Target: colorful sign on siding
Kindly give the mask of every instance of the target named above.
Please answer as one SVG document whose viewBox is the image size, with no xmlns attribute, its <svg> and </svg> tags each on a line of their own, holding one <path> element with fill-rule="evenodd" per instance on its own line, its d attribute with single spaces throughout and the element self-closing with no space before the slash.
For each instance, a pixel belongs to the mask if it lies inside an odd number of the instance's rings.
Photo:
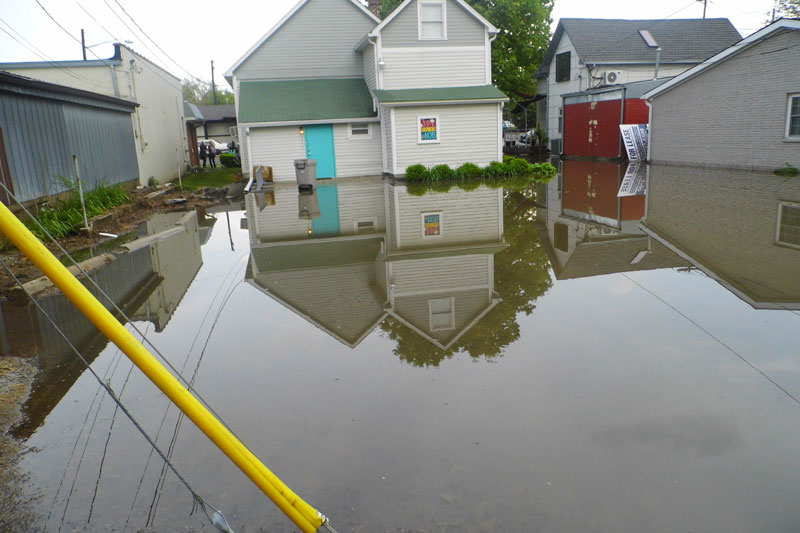
<svg viewBox="0 0 800 533">
<path fill-rule="evenodd" d="M 442 227 L 441 229 L 442 215 L 440 211 L 436 213 L 422 213 L 423 231 L 423 237 L 433 237 L 442 235 Z"/>
<path fill-rule="evenodd" d="M 439 116 L 417 116 L 418 132 L 418 144 L 429 143 L 436 143 L 440 142 L 439 120 Z"/>
</svg>

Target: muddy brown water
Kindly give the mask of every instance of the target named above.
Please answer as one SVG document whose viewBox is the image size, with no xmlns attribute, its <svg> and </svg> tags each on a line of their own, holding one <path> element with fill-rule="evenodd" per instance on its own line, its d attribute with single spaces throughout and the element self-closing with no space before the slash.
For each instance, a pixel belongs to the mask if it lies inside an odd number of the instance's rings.
<svg viewBox="0 0 800 533">
<path fill-rule="evenodd" d="M 133 322 L 193 385 L 262 461 L 341 531 L 797 531 L 800 526 L 800 402 L 800 182 L 756 174 L 651 167 L 646 195 L 618 197 L 626 165 L 566 161 L 551 183 L 522 193 L 489 188 L 411 196 L 402 185 L 378 179 L 346 179 L 319 183 L 315 195 L 300 195 L 291 183 L 247 195 L 244 210 L 214 212 L 206 225 L 129 254 L 107 278 L 128 308 Z M 29 531 L 213 531 L 186 490 L 40 318 L 26 322 L 3 311 L 6 325 L 34 324 L 25 342 L 41 369 L 19 423 L 11 431 L 24 451 L 17 464 L 33 509 Z M 77 322 L 70 308 L 53 301 L 50 309 L 198 493 L 225 514 L 235 531 L 293 531 L 292 524 L 112 346 Z"/>
</svg>

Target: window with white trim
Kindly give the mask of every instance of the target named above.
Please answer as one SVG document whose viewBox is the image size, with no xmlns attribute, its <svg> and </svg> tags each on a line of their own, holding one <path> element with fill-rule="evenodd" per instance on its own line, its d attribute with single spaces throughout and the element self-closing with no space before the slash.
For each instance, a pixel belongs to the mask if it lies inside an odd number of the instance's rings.
<svg viewBox="0 0 800 533">
<path fill-rule="evenodd" d="M 419 40 L 446 40 L 446 6 L 444 0 L 433 0 L 431 1 L 422 1 L 418 2 L 419 32 Z"/>
<path fill-rule="evenodd" d="M 786 137 L 793 140 L 800 140 L 800 93 L 796 94 L 790 94 L 788 100 L 786 126 Z"/>
<path fill-rule="evenodd" d="M 365 122 L 363 123 L 352 123 L 348 124 L 348 138 L 351 139 L 371 138 L 372 134 L 370 124 L 371 123 Z"/>
<path fill-rule="evenodd" d="M 377 220 L 374 216 L 369 218 L 358 218 L 353 220 L 354 226 L 354 234 L 375 233 L 377 224 Z"/>
<path fill-rule="evenodd" d="M 779 203 L 777 224 L 776 239 L 778 243 L 800 248 L 800 203 L 787 203 L 783 202 Z"/>
<path fill-rule="evenodd" d="M 441 298 L 428 300 L 429 308 L 429 322 L 431 331 L 439 331 L 451 329 L 455 328 L 454 319 L 454 297 L 448 297 L 446 298 Z"/>
</svg>

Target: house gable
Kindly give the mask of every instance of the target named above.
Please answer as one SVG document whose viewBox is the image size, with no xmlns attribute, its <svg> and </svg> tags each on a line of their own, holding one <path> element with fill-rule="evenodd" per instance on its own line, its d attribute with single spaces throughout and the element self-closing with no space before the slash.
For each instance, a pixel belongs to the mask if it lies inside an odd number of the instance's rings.
<svg viewBox="0 0 800 533">
<path fill-rule="evenodd" d="M 459 3 L 454 0 L 444 0 L 446 39 L 419 39 L 419 0 L 413 0 L 402 9 L 398 8 L 397 15 L 393 17 L 381 31 L 382 47 L 418 47 L 441 46 L 484 46 L 486 26 Z"/>
<path fill-rule="evenodd" d="M 230 69 L 226 76 L 236 76 L 239 80 L 320 78 L 329 77 L 363 77 L 362 55 L 354 50 L 361 38 L 376 26 L 377 19 L 352 0 L 302 0 L 281 22 L 268 33 Z"/>
</svg>

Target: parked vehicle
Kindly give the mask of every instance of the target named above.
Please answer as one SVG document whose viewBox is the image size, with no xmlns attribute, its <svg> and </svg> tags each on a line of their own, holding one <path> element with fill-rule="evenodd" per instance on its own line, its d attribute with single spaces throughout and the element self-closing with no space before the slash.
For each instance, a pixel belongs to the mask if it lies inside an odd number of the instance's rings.
<svg viewBox="0 0 800 533">
<path fill-rule="evenodd" d="M 522 144 L 529 144 L 533 143 L 535 138 L 533 132 L 533 130 L 528 130 L 528 131 L 521 134 L 519 139 L 519 143 Z"/>
<path fill-rule="evenodd" d="M 213 139 L 202 139 L 198 141 L 198 149 L 202 143 L 207 145 L 205 146 L 214 146 L 217 154 L 226 153 L 228 152 L 228 146 Z"/>
</svg>

